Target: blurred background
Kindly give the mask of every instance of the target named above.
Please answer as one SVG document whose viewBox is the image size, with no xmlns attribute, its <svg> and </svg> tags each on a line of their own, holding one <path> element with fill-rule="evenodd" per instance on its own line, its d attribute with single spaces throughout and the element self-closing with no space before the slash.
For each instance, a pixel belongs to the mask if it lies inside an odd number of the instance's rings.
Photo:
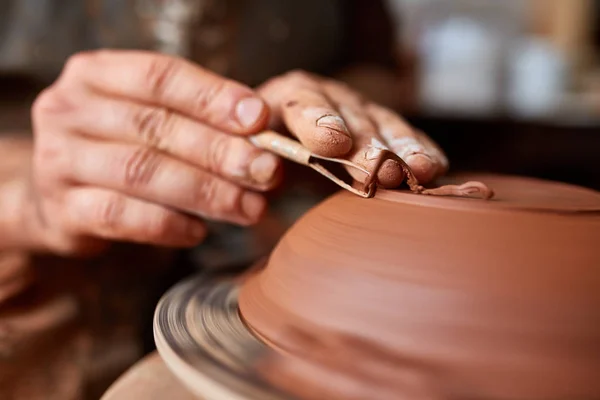
<svg viewBox="0 0 600 400">
<path fill-rule="evenodd" d="M 405 116 L 416 127 L 428 133 L 447 152 L 453 171 L 472 170 L 525 175 L 563 181 L 600 189 L 600 0 L 305 0 L 301 1 L 253 0 L 21 0 L 0 2 L 0 133 L 30 130 L 29 107 L 38 92 L 57 77 L 65 60 L 76 51 L 102 47 L 150 49 L 191 58 L 203 66 L 252 85 L 296 67 L 325 74 L 340 70 L 339 78 L 346 79 L 368 95 L 386 102 Z M 196 254 L 202 265 L 244 263 L 267 251 L 287 227 L 304 211 L 337 188 L 312 172 L 289 164 L 287 170 L 288 178 L 302 175 L 302 179 L 289 179 L 286 189 L 273 194 L 273 207 L 266 221 L 251 234 L 245 229 L 215 225 L 214 233 Z M 368 53 L 383 48 L 385 55 L 371 58 L 385 63 L 387 69 L 370 66 L 345 70 L 333 55 L 351 37 L 347 55 L 360 48 Z M 354 33 L 341 37 L 339 26 Z M 347 4 L 353 4 L 352 18 L 348 19 Z M 388 35 L 386 40 L 377 39 L 374 33 Z M 307 40 L 315 46 L 298 47 Z"/>
<path fill-rule="evenodd" d="M 576 183 L 596 188 L 600 187 L 600 163 L 596 160 L 600 150 L 600 80 L 598 50 L 600 43 L 600 1 L 590 0 L 388 0 L 388 6 L 394 17 L 398 56 L 412 85 L 407 91 L 405 113 L 415 124 L 431 134 L 449 154 L 454 168 L 483 170 L 530 175 Z"/>
</svg>

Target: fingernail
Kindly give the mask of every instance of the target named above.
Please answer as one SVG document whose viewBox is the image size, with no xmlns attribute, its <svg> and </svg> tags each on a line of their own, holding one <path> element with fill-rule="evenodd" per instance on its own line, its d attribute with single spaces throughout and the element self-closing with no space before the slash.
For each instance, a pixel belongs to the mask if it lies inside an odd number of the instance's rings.
<svg viewBox="0 0 600 400">
<path fill-rule="evenodd" d="M 345 122 L 342 117 L 335 115 L 327 115 L 320 117 L 317 121 L 317 126 L 321 127 L 325 127 L 342 133 L 350 137 L 350 134 L 347 127 Z"/>
<path fill-rule="evenodd" d="M 237 105 L 236 108 L 236 116 L 239 122 L 242 126 L 246 128 L 250 128 L 257 124 L 259 120 L 263 113 L 265 105 L 262 100 L 254 97 L 243 98 Z"/>
<path fill-rule="evenodd" d="M 272 181 L 279 164 L 277 157 L 275 155 L 268 153 L 260 153 L 252 162 L 250 166 L 250 174 L 252 179 L 257 183 L 262 184 L 266 184 Z"/>
<path fill-rule="evenodd" d="M 266 207 L 266 202 L 263 196 L 253 192 L 245 192 L 243 196 L 241 201 L 242 211 L 251 222 L 257 222 L 260 218 L 264 212 Z"/>
</svg>

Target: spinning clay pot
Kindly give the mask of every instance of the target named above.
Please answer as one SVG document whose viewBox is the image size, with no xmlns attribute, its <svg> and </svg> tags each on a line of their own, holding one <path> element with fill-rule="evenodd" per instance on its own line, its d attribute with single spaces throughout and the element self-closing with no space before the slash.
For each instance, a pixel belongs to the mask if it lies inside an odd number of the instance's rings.
<svg viewBox="0 0 600 400">
<path fill-rule="evenodd" d="M 386 399 L 492 399 L 497 400 L 600 399 L 600 193 L 578 187 L 530 179 L 496 176 L 468 176 L 457 181 L 480 180 L 495 190 L 495 198 L 489 201 L 417 195 L 408 192 L 379 190 L 373 199 L 364 199 L 342 191 L 308 212 L 286 233 L 264 267 L 242 282 L 239 297 L 239 313 L 250 331 L 275 352 L 255 366 L 260 376 L 284 391 L 301 398 Z"/>
</svg>

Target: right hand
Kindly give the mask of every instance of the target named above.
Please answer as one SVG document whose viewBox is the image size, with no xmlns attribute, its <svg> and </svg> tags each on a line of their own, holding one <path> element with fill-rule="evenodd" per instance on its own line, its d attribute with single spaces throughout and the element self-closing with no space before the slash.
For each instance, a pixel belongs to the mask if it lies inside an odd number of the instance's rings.
<svg viewBox="0 0 600 400">
<path fill-rule="evenodd" d="M 105 51 L 77 54 L 69 60 L 60 78 L 39 96 L 33 107 L 34 149 L 31 183 L 37 230 L 46 249 L 63 254 L 85 253 L 114 241 L 128 241 L 176 247 L 193 245 L 202 240 L 206 232 L 201 217 L 243 225 L 257 222 L 265 210 L 265 199 L 259 192 L 272 188 L 279 177 L 280 159 L 256 148 L 243 136 L 261 131 L 268 122 L 267 106 L 252 90 L 180 59 L 159 54 L 134 51 Z"/>
</svg>

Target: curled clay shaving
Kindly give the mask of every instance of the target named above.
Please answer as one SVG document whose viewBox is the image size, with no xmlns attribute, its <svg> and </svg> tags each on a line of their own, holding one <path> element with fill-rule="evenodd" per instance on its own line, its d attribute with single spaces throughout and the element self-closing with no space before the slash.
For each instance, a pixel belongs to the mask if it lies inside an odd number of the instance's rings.
<svg viewBox="0 0 600 400">
<path fill-rule="evenodd" d="M 470 181 L 460 185 L 445 185 L 440 187 L 428 189 L 420 185 L 412 170 L 404 160 L 396 154 L 388 150 L 382 149 L 380 158 L 379 158 L 374 175 L 376 175 L 377 169 L 382 165 L 385 160 L 390 159 L 394 160 L 399 163 L 406 177 L 407 184 L 413 193 L 435 196 L 477 197 L 486 200 L 491 199 L 494 195 L 494 191 L 481 182 L 474 181 Z"/>
<path fill-rule="evenodd" d="M 483 183 L 475 181 L 471 181 L 460 185 L 447 185 L 431 189 L 424 189 L 420 194 L 430 195 L 447 196 L 470 197 L 478 197 L 487 200 L 491 199 L 494 195 L 493 190 L 489 188 Z"/>
</svg>

